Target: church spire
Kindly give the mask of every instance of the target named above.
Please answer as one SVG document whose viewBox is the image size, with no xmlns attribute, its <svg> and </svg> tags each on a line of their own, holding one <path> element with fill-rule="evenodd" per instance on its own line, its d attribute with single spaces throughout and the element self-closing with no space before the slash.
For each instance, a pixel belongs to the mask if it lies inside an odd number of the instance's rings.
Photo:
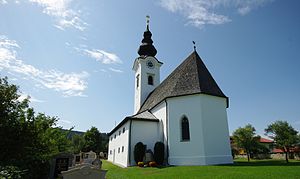
<svg viewBox="0 0 300 179">
<path fill-rule="evenodd" d="M 147 20 L 145 21 L 147 22 L 146 31 L 145 30 L 143 37 L 144 35 L 144 37 L 141 42 L 142 42 L 142 43 L 139 48 L 138 50 L 138 54 L 141 56 L 152 56 L 154 57 L 157 53 L 157 51 L 153 45 L 153 42 L 151 38 L 152 34 L 149 29 L 149 21 L 150 17 L 148 16 L 146 16 Z"/>
</svg>

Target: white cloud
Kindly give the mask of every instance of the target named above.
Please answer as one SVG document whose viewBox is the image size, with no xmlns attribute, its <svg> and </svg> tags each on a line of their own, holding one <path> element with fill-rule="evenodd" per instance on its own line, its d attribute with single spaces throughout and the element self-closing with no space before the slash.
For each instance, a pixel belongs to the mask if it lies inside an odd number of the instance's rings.
<svg viewBox="0 0 300 179">
<path fill-rule="evenodd" d="M 107 52 L 103 50 L 93 49 L 94 50 L 89 50 L 85 49 L 84 51 L 86 54 L 92 58 L 97 59 L 95 60 L 99 61 L 104 64 L 123 63 L 122 62 L 119 57 L 115 54 Z"/>
<path fill-rule="evenodd" d="M 80 48 L 76 47 L 74 47 L 75 50 L 80 53 L 84 55 L 86 55 L 90 57 L 95 59 L 95 60 L 100 62 L 104 64 L 117 64 L 117 63 L 121 64 L 122 62 L 118 56 L 116 54 L 104 51 L 105 50 L 96 49 L 94 49 L 90 50 L 85 48 L 88 48 L 84 45 L 80 45 L 82 46 Z"/>
<path fill-rule="evenodd" d="M 89 75 L 87 72 L 83 71 L 80 73 L 70 73 L 68 74 L 54 69 L 45 71 L 38 69 L 31 65 L 25 64 L 22 60 L 18 59 L 16 49 L 20 48 L 16 41 L 10 40 L 4 36 L 0 36 L 0 69 L 4 69 L 11 73 L 16 73 L 22 75 L 24 79 L 29 79 L 35 82 L 37 87 L 43 87 L 54 90 L 60 92 L 65 96 L 84 96 L 83 92 L 87 87 L 87 83 L 85 80 Z"/>
<path fill-rule="evenodd" d="M 72 122 L 68 120 L 60 120 L 62 119 L 58 120 L 63 123 L 71 124 Z"/>
<path fill-rule="evenodd" d="M 248 6 L 244 6 L 246 7 L 242 7 L 238 9 L 239 14 L 244 15 L 248 14 L 251 10 L 252 9 Z"/>
<path fill-rule="evenodd" d="M 74 126 L 71 125 L 73 124 L 72 121 L 59 119 L 57 122 L 57 126 L 60 126 L 64 128 L 65 129 L 69 129 Z"/>
<path fill-rule="evenodd" d="M 123 71 L 118 69 L 113 68 L 109 68 L 109 70 L 113 71 L 111 72 L 123 73 Z"/>
<path fill-rule="evenodd" d="M 70 7 L 73 0 L 29 0 L 30 1 L 28 2 L 35 3 L 43 8 L 43 13 L 44 13 L 55 18 L 56 22 L 55 27 L 60 28 L 58 29 L 64 30 L 67 28 L 74 28 L 84 32 L 85 29 L 88 24 L 81 19 L 81 15 L 80 11 L 76 11 Z"/>
<path fill-rule="evenodd" d="M 0 4 L 4 4 L 2 5 L 9 3 L 5 0 L 0 0 Z"/>
<path fill-rule="evenodd" d="M 222 24 L 232 21 L 227 15 L 217 14 L 216 12 L 219 8 L 234 8 L 239 14 L 244 15 L 248 14 L 252 10 L 274 0 L 160 0 L 160 5 L 166 9 L 174 13 L 178 13 L 184 16 L 188 21 L 188 23 L 200 28 L 207 24 L 215 25 Z"/>
<path fill-rule="evenodd" d="M 29 98 L 29 101 L 32 102 L 41 103 L 46 102 L 44 100 L 40 100 L 32 96 L 27 95 L 29 94 L 21 93 L 19 99 L 17 100 L 22 101 L 26 98 Z"/>
</svg>

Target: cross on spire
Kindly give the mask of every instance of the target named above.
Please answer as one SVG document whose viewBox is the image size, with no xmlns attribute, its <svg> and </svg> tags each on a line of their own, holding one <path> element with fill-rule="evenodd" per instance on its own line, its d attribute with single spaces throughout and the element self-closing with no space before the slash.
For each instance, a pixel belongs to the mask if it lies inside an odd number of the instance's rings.
<svg viewBox="0 0 300 179">
<path fill-rule="evenodd" d="M 147 14 L 146 19 L 147 30 L 149 30 L 149 28 L 150 16 L 148 15 Z"/>
<path fill-rule="evenodd" d="M 152 34 L 149 29 L 149 21 L 150 17 L 148 14 L 146 17 L 146 30 L 143 35 L 144 38 L 142 39 L 142 43 L 139 48 L 138 50 L 138 54 L 141 56 L 150 56 L 154 57 L 156 55 L 157 51 L 153 45 L 153 42 L 151 38 Z"/>
</svg>

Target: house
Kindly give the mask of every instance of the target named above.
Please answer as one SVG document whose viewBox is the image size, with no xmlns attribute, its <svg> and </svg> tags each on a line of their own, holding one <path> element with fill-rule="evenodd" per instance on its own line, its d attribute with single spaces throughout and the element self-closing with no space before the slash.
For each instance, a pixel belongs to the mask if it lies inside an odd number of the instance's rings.
<svg viewBox="0 0 300 179">
<path fill-rule="evenodd" d="M 144 37 L 138 51 L 139 56 L 135 60 L 133 64 L 133 70 L 135 74 L 135 84 L 134 115 L 125 117 L 109 134 L 109 139 L 108 160 L 118 165 L 125 167 L 135 165 L 134 156 L 134 148 L 137 143 L 141 142 L 146 145 L 147 149 L 153 150 L 154 146 L 157 141 L 163 142 L 165 146 L 165 163 L 171 165 L 207 165 L 232 163 L 232 159 L 229 136 L 227 117 L 227 111 L 229 100 L 220 89 L 195 49 L 163 82 L 160 82 L 160 67 L 164 64 L 156 58 L 157 51 L 153 45 L 152 34 L 149 29 L 149 22 L 145 30 Z"/>
</svg>

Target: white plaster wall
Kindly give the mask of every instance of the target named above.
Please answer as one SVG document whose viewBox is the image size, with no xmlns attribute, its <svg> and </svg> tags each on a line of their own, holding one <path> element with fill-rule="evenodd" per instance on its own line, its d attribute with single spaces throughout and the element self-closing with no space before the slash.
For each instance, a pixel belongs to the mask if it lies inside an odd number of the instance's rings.
<svg viewBox="0 0 300 179">
<path fill-rule="evenodd" d="M 132 121 L 131 132 L 131 147 L 130 164 L 132 165 L 136 165 L 135 161 L 134 160 L 134 149 L 135 145 L 139 142 L 141 142 L 145 145 L 147 145 L 147 149 L 151 149 L 153 151 L 154 146 L 156 142 L 160 140 L 161 136 L 160 138 L 159 123 L 160 122 L 146 121 L 138 121 L 134 120 Z"/>
<path fill-rule="evenodd" d="M 110 161 L 116 164 L 126 167 L 128 166 L 128 150 L 129 130 L 129 122 L 131 121 L 128 121 L 123 125 L 114 133 L 110 136 L 109 137 L 108 159 L 108 161 Z M 125 133 L 123 133 L 123 129 L 125 126 Z M 122 146 L 124 146 L 124 150 L 122 153 Z M 120 148 L 120 153 L 118 153 L 118 148 Z M 121 135 L 119 135 L 119 131 L 121 131 Z M 114 135 L 116 135 L 116 138 L 114 138 Z M 112 151 L 112 154 L 109 152 Z M 113 138 L 111 141 L 111 137 Z"/>
<path fill-rule="evenodd" d="M 138 112 L 137 111 L 140 109 L 141 103 L 141 66 L 142 65 L 138 64 L 135 70 L 136 70 L 135 73 L 135 87 L 134 85 L 135 92 L 134 107 L 134 114 Z M 137 81 L 137 77 L 139 74 L 139 81 Z M 137 83 L 139 83 L 138 86 L 137 88 Z"/>
<path fill-rule="evenodd" d="M 230 142 L 228 126 L 226 107 L 227 106 L 225 98 L 218 97 L 207 95 L 201 95 L 202 122 L 203 126 L 202 130 L 203 130 L 205 153 L 206 157 L 206 164 L 213 164 L 232 163 L 232 159 Z"/>
<path fill-rule="evenodd" d="M 174 165 L 203 165 L 227 163 L 232 163 L 229 140 L 229 135 L 226 110 L 226 102 L 225 98 L 216 97 L 203 94 L 198 94 L 192 95 L 171 98 L 167 99 L 168 126 L 169 128 L 169 164 Z M 181 141 L 181 120 L 184 115 L 188 118 L 190 131 L 190 141 Z"/>
<path fill-rule="evenodd" d="M 156 118 L 160 120 L 159 130 L 160 134 L 158 134 L 162 137 L 160 137 L 160 141 L 164 143 L 165 145 L 165 161 L 167 158 L 166 159 L 167 155 L 167 120 L 166 122 L 167 118 L 166 111 L 167 110 L 166 106 L 166 102 L 164 101 L 161 102 L 161 103 L 151 110 L 151 112 Z"/>
</svg>

